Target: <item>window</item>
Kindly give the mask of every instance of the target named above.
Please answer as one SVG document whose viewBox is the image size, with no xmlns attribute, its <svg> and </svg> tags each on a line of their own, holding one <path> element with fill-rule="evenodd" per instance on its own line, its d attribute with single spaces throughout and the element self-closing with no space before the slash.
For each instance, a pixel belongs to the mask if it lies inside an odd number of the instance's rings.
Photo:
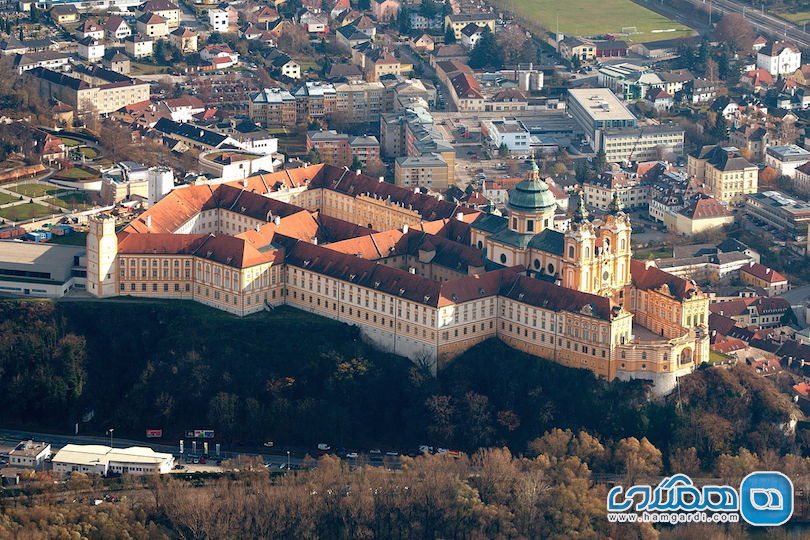
<svg viewBox="0 0 810 540">
<path fill-rule="evenodd" d="M 502 264 L 506 264 L 507 260 L 507 258 L 506 254 L 501 254 L 500 257 L 500 261 Z"/>
</svg>

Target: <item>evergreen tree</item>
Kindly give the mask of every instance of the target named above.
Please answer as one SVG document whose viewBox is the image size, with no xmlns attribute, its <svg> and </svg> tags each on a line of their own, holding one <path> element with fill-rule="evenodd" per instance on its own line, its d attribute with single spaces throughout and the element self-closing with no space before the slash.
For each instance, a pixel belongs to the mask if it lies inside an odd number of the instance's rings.
<svg viewBox="0 0 810 540">
<path fill-rule="evenodd" d="M 605 171 L 606 171 L 608 167 L 608 163 L 606 158 L 606 154 L 604 150 L 599 150 L 593 159 L 592 164 L 594 170 L 596 174 L 600 174 Z"/>
<path fill-rule="evenodd" d="M 355 171 L 362 170 L 363 166 L 363 165 L 359 158 L 355 155 L 352 160 L 351 166 L 351 170 Z"/>
<path fill-rule="evenodd" d="M 720 140 L 725 140 L 727 133 L 727 123 L 725 117 L 721 114 L 717 114 L 715 120 L 714 125 L 710 131 L 713 136 Z"/>
<path fill-rule="evenodd" d="M 498 149 L 499 157 L 505 158 L 509 156 L 509 150 L 506 144 L 502 143 Z"/>
<path fill-rule="evenodd" d="M 366 11 L 371 9 L 371 7 L 370 0 L 358 0 L 358 4 L 357 5 L 359 10 L 362 11 Z"/>
<path fill-rule="evenodd" d="M 480 39 L 471 52 L 470 57 L 469 66 L 473 68 L 482 68 L 486 67 L 495 68 L 502 68 L 503 62 L 501 52 L 494 35 L 491 31 L 488 26 L 484 26 Z"/>
<path fill-rule="evenodd" d="M 576 160 L 575 169 L 575 176 L 577 183 L 582 184 L 587 181 L 591 178 L 591 172 L 589 169 L 587 162 L 583 159 Z"/>
<path fill-rule="evenodd" d="M 576 70 L 580 69 L 581 65 L 581 61 L 580 57 L 576 54 L 573 54 L 570 59 L 570 61 L 572 68 Z"/>
<path fill-rule="evenodd" d="M 456 42 L 455 34 L 452 27 L 448 26 L 445 32 L 444 41 L 445 44 L 452 44 Z"/>
<path fill-rule="evenodd" d="M 528 37 L 523 43 L 520 48 L 517 56 L 518 62 L 523 63 L 532 63 L 537 62 L 537 49 L 532 39 Z"/>
<path fill-rule="evenodd" d="M 400 9 L 398 13 L 398 20 L 397 18 L 398 29 L 401 34 L 408 34 L 410 31 L 410 21 L 409 19 L 410 13 L 407 7 L 403 5 Z"/>
</svg>

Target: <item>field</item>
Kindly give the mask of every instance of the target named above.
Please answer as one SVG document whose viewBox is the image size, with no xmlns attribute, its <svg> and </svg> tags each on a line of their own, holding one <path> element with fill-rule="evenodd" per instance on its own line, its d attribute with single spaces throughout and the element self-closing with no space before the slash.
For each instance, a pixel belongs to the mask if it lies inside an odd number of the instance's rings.
<svg viewBox="0 0 810 540">
<path fill-rule="evenodd" d="M 19 198 L 9 194 L 0 192 L 0 205 L 6 204 L 12 202 L 18 201 L 20 199 Z"/>
<path fill-rule="evenodd" d="M 670 20 L 629 0 L 569 0 L 562 2 L 555 0 L 496 0 L 495 4 L 520 16 L 540 24 L 550 32 L 556 32 L 559 24 L 559 31 L 566 35 L 592 36 L 609 33 L 614 34 L 621 33 L 623 28 L 636 26 L 637 34 L 616 37 L 627 41 L 638 42 L 657 41 L 690 35 L 693 31 L 682 24 Z"/>
<path fill-rule="evenodd" d="M 802 11 L 780 11 L 776 10 L 774 14 L 795 24 L 801 27 L 803 24 L 810 23 L 810 10 Z"/>
<path fill-rule="evenodd" d="M 49 184 L 31 183 L 21 184 L 7 188 L 11 191 L 29 197 L 37 197 L 58 192 L 60 188 Z"/>
<path fill-rule="evenodd" d="M 87 179 L 98 178 L 99 175 L 97 171 L 76 166 L 74 167 L 63 169 L 54 174 L 54 178 L 58 179 L 73 180 L 83 180 Z"/>
<path fill-rule="evenodd" d="M 94 206 L 88 194 L 84 192 L 68 192 L 56 197 L 50 198 L 45 201 L 48 203 L 65 208 L 69 210 L 75 209 L 80 210 L 85 210 Z"/>
<path fill-rule="evenodd" d="M 26 203 L 1 209 L 0 210 L 0 217 L 13 221 L 19 221 L 52 215 L 54 211 L 44 206 L 34 203 Z"/>
</svg>

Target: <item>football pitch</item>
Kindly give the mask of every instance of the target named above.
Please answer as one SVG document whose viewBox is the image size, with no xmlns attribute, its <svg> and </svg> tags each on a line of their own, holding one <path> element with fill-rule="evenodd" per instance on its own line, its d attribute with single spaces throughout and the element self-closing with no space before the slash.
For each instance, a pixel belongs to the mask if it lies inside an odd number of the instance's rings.
<svg viewBox="0 0 810 540">
<path fill-rule="evenodd" d="M 617 39 L 638 43 L 669 39 L 691 35 L 692 30 L 683 24 L 674 21 L 629 0 L 495 0 L 498 5 L 524 18 L 538 23 L 550 32 L 560 32 L 567 36 L 591 36 L 609 34 L 615 35 Z"/>
</svg>

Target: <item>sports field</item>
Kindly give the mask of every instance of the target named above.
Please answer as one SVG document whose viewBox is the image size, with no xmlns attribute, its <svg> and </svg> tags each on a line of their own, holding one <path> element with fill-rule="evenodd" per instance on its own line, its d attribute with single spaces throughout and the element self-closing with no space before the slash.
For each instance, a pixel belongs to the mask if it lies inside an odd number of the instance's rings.
<svg viewBox="0 0 810 540">
<path fill-rule="evenodd" d="M 787 20 L 799 26 L 810 23 L 810 10 L 800 11 L 787 11 L 775 10 L 774 14 Z"/>
<path fill-rule="evenodd" d="M 668 39 L 690 35 L 693 31 L 684 25 L 668 19 L 629 0 L 495 0 L 496 4 L 527 19 L 537 22 L 550 32 L 559 31 L 565 35 L 591 36 L 605 34 L 614 34 L 617 38 L 638 43 Z M 622 35 L 623 29 L 630 35 Z M 633 32 L 629 27 L 636 27 Z"/>
</svg>

